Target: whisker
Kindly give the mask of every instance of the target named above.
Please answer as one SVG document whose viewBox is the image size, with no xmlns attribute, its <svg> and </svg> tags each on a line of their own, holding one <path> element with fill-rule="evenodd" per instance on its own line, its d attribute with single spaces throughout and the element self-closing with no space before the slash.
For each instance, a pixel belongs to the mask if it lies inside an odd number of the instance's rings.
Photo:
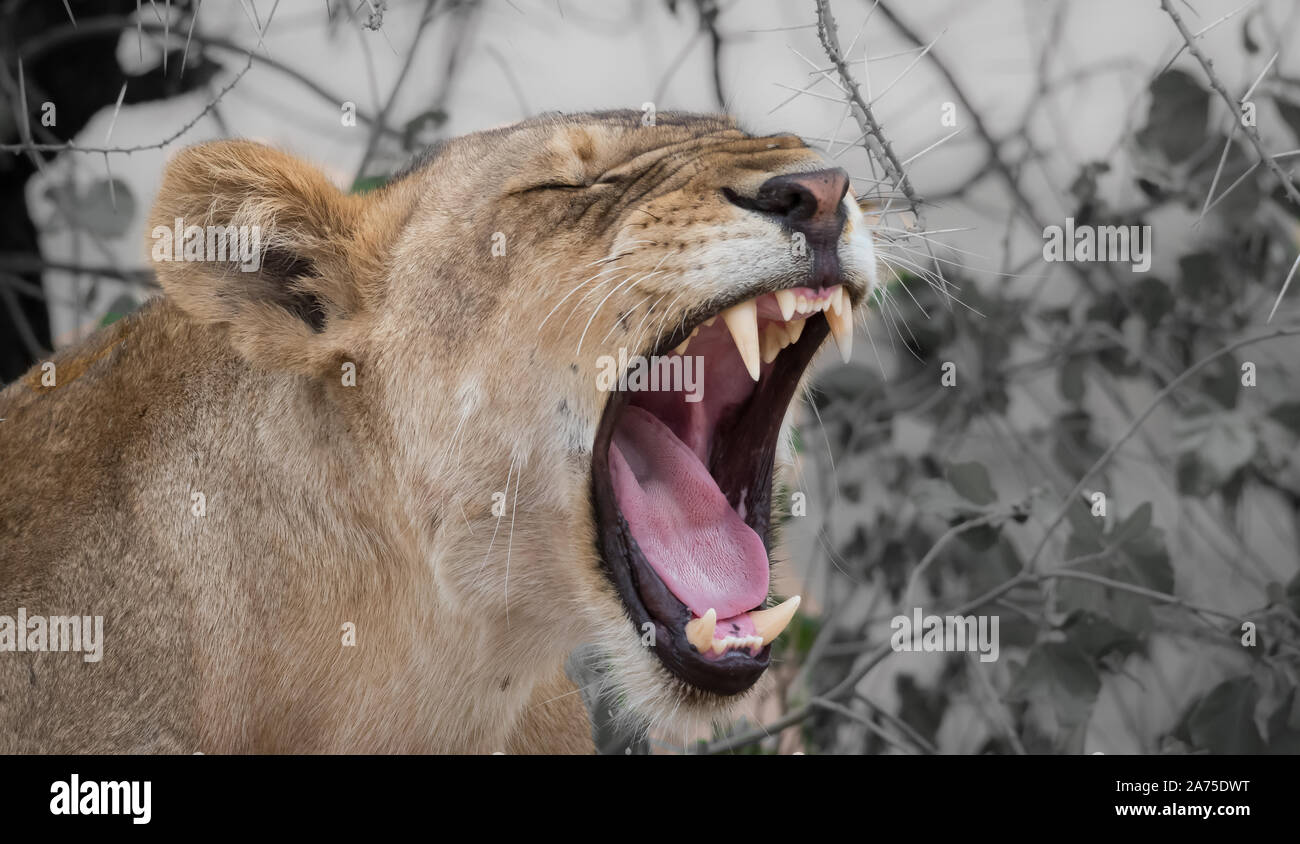
<svg viewBox="0 0 1300 844">
<path fill-rule="evenodd" d="M 590 278 L 576 286 L 555 305 L 538 326 L 538 332 L 540 333 L 541 329 L 560 306 L 570 297 L 580 289 L 609 270 L 607 269 L 598 272 Z"/>
</svg>

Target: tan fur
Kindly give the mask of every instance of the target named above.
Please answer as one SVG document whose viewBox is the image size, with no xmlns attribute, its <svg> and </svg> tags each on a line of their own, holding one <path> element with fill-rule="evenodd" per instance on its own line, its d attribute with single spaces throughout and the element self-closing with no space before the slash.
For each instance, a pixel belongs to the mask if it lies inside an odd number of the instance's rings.
<svg viewBox="0 0 1300 844">
<path fill-rule="evenodd" d="M 77 653 L 0 653 L 0 752 L 591 752 L 592 741 L 580 694 L 563 676 L 564 657 L 581 642 L 598 641 L 610 654 L 614 680 L 640 718 L 673 723 L 724 715 L 728 701 L 682 689 L 644 649 L 599 564 L 589 495 L 591 445 L 606 395 L 596 388 L 596 356 L 623 347 L 640 354 L 678 321 L 758 279 L 793 272 L 778 228 L 724 201 L 720 187 L 750 193 L 770 175 L 825 166 L 793 136 L 750 138 L 725 119 L 661 114 L 655 127 L 641 127 L 639 113 L 541 119 L 452 141 L 428 164 L 370 195 L 344 196 L 312 167 L 261 145 L 231 140 L 185 149 L 169 164 L 149 225 L 259 225 L 268 253 L 262 272 L 243 273 L 233 264 L 158 262 L 164 297 L 55 358 L 58 386 L 41 388 L 38 368 L 0 395 L 0 613 L 104 615 L 103 660 L 86 664 Z M 848 264 L 847 277 L 859 297 L 869 288 L 870 268 Z M 356 647 L 340 644 L 345 622 L 356 624 Z M 342 366 L 356 364 L 356 387 L 342 385 Z M 505 516 L 492 516 L 493 492 L 505 493 Z M 324 320 L 318 332 L 303 317 L 303 302 Z M 206 515 L 191 514 L 193 492 L 206 496 Z M 504 236 L 505 256 L 491 253 L 497 232 Z"/>
</svg>

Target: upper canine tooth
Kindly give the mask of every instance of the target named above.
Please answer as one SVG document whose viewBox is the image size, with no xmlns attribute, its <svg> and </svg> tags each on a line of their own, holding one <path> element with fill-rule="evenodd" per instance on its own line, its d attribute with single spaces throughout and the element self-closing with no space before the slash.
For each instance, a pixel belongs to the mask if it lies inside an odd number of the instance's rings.
<svg viewBox="0 0 1300 844">
<path fill-rule="evenodd" d="M 795 292 L 787 289 L 778 291 L 774 294 L 783 319 L 788 322 L 793 315 L 797 304 Z"/>
<path fill-rule="evenodd" d="M 721 314 L 739 351 L 741 357 L 752 379 L 757 382 L 760 377 L 760 350 L 757 321 L 757 306 L 753 299 L 730 307 Z"/>
<path fill-rule="evenodd" d="M 843 308 L 837 312 L 833 310 L 826 312 L 826 318 L 842 358 L 845 363 L 849 362 L 851 355 L 853 328 L 852 313 L 849 308 Z"/>
<path fill-rule="evenodd" d="M 786 628 L 800 605 L 801 596 L 795 596 L 774 607 L 763 610 L 749 612 L 749 615 L 754 624 L 756 634 L 762 638 L 762 646 L 769 644 Z"/>
<path fill-rule="evenodd" d="M 713 637 L 717 619 L 715 610 L 711 607 L 702 617 L 693 619 L 686 624 L 685 631 L 687 640 L 702 654 L 707 653 L 713 645 Z"/>
</svg>

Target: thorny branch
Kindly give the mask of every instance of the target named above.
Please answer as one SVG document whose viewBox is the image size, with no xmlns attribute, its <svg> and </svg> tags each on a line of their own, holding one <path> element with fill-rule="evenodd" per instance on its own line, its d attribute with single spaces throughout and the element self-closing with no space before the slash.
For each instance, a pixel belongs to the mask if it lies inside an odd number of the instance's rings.
<svg viewBox="0 0 1300 844">
<path fill-rule="evenodd" d="M 1232 98 L 1213 69 L 1213 62 L 1207 58 L 1196 42 L 1196 36 L 1189 31 L 1181 17 L 1170 0 L 1161 0 L 1162 9 L 1170 16 L 1183 38 L 1189 51 L 1202 67 L 1211 86 L 1219 95 L 1227 105 L 1230 112 L 1235 117 L 1239 115 L 1240 103 Z M 1279 181 L 1286 194 L 1296 206 L 1300 208 L 1300 192 L 1287 174 L 1283 171 L 1274 158 L 1266 149 L 1256 127 L 1242 124 L 1242 128 L 1262 161 Z"/>
<path fill-rule="evenodd" d="M 834 66 L 844 89 L 847 93 L 855 116 L 864 135 L 876 144 L 876 148 L 867 147 L 877 157 L 894 187 L 902 192 L 911 204 L 911 209 L 920 221 L 919 207 L 922 202 L 869 105 L 863 98 L 856 79 L 849 70 L 847 59 L 841 51 L 837 27 L 830 8 L 829 0 L 816 0 L 818 23 L 818 36 L 824 50 Z"/>
</svg>

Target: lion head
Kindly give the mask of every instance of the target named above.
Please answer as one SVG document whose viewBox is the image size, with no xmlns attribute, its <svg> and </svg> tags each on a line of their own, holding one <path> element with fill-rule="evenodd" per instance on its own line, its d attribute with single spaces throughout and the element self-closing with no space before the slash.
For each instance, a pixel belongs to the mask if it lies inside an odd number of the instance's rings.
<svg viewBox="0 0 1300 844">
<path fill-rule="evenodd" d="M 818 349 L 834 344 L 847 360 L 855 312 L 877 284 L 872 239 L 846 177 L 793 135 L 752 136 L 726 117 L 662 113 L 650 124 L 639 111 L 546 116 L 444 142 L 373 193 L 343 195 L 320 173 L 285 154 L 248 142 L 218 142 L 185 150 L 169 166 L 152 222 L 257 227 L 263 254 L 257 266 L 160 263 L 160 279 L 169 296 L 196 320 L 227 325 L 231 345 L 254 366 L 287 371 L 320 385 L 318 412 L 341 419 L 332 448 L 367 453 L 377 470 L 351 493 L 385 516 L 357 530 L 396 526 L 421 566 L 438 608 L 429 620 L 468 678 L 507 675 L 523 686 L 549 673 L 579 643 L 596 642 L 608 656 L 608 675 L 632 710 L 648 720 L 720 717 L 767 669 L 771 643 L 792 616 L 797 600 L 770 607 L 769 538 L 774 470 L 786 448 L 790 406 Z"/>
</svg>

